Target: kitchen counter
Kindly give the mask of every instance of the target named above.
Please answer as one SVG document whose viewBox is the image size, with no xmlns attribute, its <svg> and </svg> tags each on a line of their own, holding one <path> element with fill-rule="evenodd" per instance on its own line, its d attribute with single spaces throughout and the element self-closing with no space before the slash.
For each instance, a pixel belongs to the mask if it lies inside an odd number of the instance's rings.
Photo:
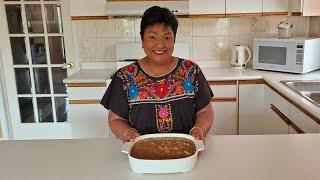
<svg viewBox="0 0 320 180">
<path fill-rule="evenodd" d="M 302 180 L 300 179 L 313 180 L 320 179 L 320 173 L 319 169 L 320 165 L 320 134 L 308 134 L 296 135 L 265 135 L 207 136 L 205 150 L 199 154 L 197 163 L 195 167 L 192 171 L 186 173 L 166 174 L 136 174 L 131 171 L 129 164 L 128 157 L 124 154 L 120 152 L 122 143 L 118 141 L 108 141 L 104 139 L 60 140 L 9 141 L 0 141 L 0 178 L 3 180 L 73 180 L 104 180 L 108 179 L 117 180 L 151 179 L 156 180 L 170 179 L 179 180 L 203 179 L 224 180 Z"/>
</svg>

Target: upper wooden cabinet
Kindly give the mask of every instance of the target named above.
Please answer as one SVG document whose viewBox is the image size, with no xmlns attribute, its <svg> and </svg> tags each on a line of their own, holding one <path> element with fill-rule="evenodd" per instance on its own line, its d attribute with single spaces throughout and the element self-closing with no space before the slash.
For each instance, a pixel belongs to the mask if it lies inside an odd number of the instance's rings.
<svg viewBox="0 0 320 180">
<path fill-rule="evenodd" d="M 91 0 L 89 4 L 87 0 L 70 0 L 70 12 L 71 16 L 104 16 L 106 13 L 106 0 Z"/>
<path fill-rule="evenodd" d="M 263 1 L 263 12 L 287 12 L 288 10 L 288 0 L 266 0 L 268 1 Z"/>
<path fill-rule="evenodd" d="M 291 12 L 302 12 L 301 9 L 301 0 L 263 0 L 263 13 L 269 13 L 280 12 L 284 13 Z"/>
<path fill-rule="evenodd" d="M 189 0 L 189 12 L 191 15 L 208 14 L 225 14 L 226 7 L 225 0 Z"/>
<path fill-rule="evenodd" d="M 318 0 L 302 0 L 303 4 L 303 16 L 320 16 L 320 1 Z"/>
<path fill-rule="evenodd" d="M 262 13 L 262 0 L 240 0 L 242 1 L 236 0 L 226 0 L 226 14 L 244 13 Z"/>
</svg>

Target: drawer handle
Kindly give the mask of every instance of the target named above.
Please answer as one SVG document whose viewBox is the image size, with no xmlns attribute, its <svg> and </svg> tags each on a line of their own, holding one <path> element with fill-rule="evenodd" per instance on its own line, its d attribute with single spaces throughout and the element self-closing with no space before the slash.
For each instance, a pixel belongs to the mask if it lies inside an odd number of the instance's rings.
<svg viewBox="0 0 320 180">
<path fill-rule="evenodd" d="M 297 133 L 301 134 L 306 133 L 302 130 L 292 121 L 277 108 L 272 104 L 270 104 L 270 106 L 271 110 L 275 112 L 287 125 L 292 127 Z"/>
</svg>

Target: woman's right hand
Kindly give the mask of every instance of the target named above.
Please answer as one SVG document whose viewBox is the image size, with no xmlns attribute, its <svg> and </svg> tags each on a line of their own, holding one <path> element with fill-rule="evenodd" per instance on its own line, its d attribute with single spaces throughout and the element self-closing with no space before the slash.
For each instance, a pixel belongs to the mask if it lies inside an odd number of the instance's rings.
<svg viewBox="0 0 320 180">
<path fill-rule="evenodd" d="M 129 142 L 133 140 L 137 137 L 140 136 L 140 135 L 136 129 L 134 128 L 128 128 L 124 133 L 122 137 L 122 141 L 125 142 Z"/>
</svg>

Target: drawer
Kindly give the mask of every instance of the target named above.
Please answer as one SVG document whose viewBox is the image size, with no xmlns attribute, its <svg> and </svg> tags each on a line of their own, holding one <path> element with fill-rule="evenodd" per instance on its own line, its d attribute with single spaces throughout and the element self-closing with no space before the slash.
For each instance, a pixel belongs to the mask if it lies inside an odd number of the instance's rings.
<svg viewBox="0 0 320 180">
<path fill-rule="evenodd" d="M 101 100 L 106 90 L 106 87 L 68 87 L 68 92 L 69 100 Z"/>
<path fill-rule="evenodd" d="M 210 87 L 213 93 L 215 98 L 222 97 L 236 97 L 236 85 L 211 85 Z"/>
<path fill-rule="evenodd" d="M 236 93 L 237 89 L 236 81 L 235 80 L 231 80 L 229 81 L 208 81 L 208 85 L 209 84 L 211 89 L 213 93 L 215 98 L 233 97 L 236 97 Z"/>
</svg>

